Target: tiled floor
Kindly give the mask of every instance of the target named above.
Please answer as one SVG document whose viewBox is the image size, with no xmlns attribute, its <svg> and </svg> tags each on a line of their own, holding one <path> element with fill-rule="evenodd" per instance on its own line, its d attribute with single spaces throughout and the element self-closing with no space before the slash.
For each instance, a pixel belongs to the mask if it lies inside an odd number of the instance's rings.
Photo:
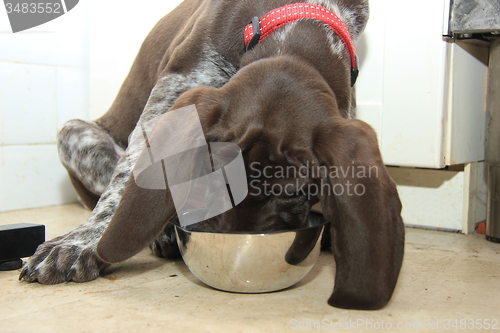
<svg viewBox="0 0 500 333">
<path fill-rule="evenodd" d="M 74 283 L 46 286 L 18 281 L 19 271 L 0 272 L 0 332 L 157 332 L 275 332 L 311 330 L 315 326 L 320 331 L 386 331 L 441 332 L 500 331 L 500 245 L 487 242 L 482 235 L 465 235 L 407 228 L 406 252 L 402 272 L 393 298 L 387 307 L 379 311 L 348 311 L 329 307 L 326 302 L 332 290 L 335 265 L 331 254 L 323 252 L 317 264 L 306 278 L 297 285 L 287 290 L 266 294 L 236 294 L 217 291 L 205 286 L 192 275 L 181 260 L 169 261 L 155 257 L 147 250 L 121 264 L 111 266 L 107 275 L 91 282 L 79 284 Z M 76 204 L 13 212 L 0 213 L 0 224 L 27 222 L 46 224 L 46 239 L 65 233 L 83 221 L 89 213 Z M 483 328 L 489 323 L 490 329 Z"/>
</svg>

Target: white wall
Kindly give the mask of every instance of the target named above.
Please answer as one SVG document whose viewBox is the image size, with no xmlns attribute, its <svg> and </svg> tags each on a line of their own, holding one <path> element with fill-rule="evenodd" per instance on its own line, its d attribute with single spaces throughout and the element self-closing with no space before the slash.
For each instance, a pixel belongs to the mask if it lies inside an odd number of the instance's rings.
<svg viewBox="0 0 500 333">
<path fill-rule="evenodd" d="M 157 22 L 161 18 L 177 6 L 182 0 L 150 0 L 142 1 L 140 6 L 123 6 L 123 1 L 115 0 L 98 1 L 94 0 L 89 2 L 89 23 L 90 49 L 90 119 L 96 119 L 106 112 L 114 100 L 122 83 L 129 71 L 135 57 L 144 39 Z M 114 13 L 111 17 L 109 13 Z"/>
<path fill-rule="evenodd" d="M 0 211 L 39 207 L 76 201 L 76 195 L 58 158 L 56 146 L 56 137 L 58 130 L 65 121 L 74 118 L 89 119 L 89 88 L 88 35 L 86 1 L 81 1 L 75 8 L 66 14 L 52 21 L 24 32 L 12 33 L 4 6 L 0 7 L 0 201 Z"/>
<path fill-rule="evenodd" d="M 4 5 L 0 7 L 0 211 L 4 211 L 62 204 L 76 201 L 77 197 L 59 160 L 56 147 L 56 136 L 63 123 L 70 119 L 94 119 L 105 113 L 114 99 L 128 71 L 143 40 L 157 21 L 181 2 L 180 0 L 143 0 L 140 6 L 129 5 L 117 0 L 87 0 L 79 2 L 75 8 L 57 19 L 26 31 L 12 34 Z"/>
</svg>

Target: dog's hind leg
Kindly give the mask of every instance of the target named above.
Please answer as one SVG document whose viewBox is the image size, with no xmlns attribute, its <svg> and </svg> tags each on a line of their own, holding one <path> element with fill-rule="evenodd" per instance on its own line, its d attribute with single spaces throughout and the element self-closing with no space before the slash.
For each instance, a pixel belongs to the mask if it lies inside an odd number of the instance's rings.
<svg viewBox="0 0 500 333">
<path fill-rule="evenodd" d="M 88 208 L 93 209 L 104 190 L 109 183 L 114 170 L 119 159 L 123 154 L 122 148 L 116 145 L 109 134 L 95 123 L 81 120 L 71 120 L 66 122 L 59 133 L 57 142 L 60 160 L 68 172 L 72 183 L 78 195 L 82 201 Z"/>
<path fill-rule="evenodd" d="M 173 224 L 169 223 L 162 232 L 149 246 L 152 251 L 156 256 L 165 258 L 172 259 L 180 258 L 180 252 L 177 243 L 175 232 L 175 228 Z"/>
</svg>

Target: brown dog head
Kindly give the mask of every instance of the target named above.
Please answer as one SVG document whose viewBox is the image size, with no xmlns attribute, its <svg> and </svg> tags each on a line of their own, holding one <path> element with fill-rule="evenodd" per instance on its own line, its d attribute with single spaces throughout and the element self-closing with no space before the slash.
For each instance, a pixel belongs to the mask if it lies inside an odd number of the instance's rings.
<svg viewBox="0 0 500 333">
<path fill-rule="evenodd" d="M 336 307 L 360 309 L 379 309 L 389 301 L 396 283 L 403 257 L 404 229 L 400 214 L 401 206 L 395 185 L 383 165 L 374 131 L 370 126 L 359 120 L 348 120 L 340 115 L 346 112 L 339 109 L 339 99 L 346 101 L 346 96 L 337 95 L 349 93 L 348 79 L 345 87 L 334 93 L 321 74 L 310 65 L 294 57 L 281 57 L 253 61 L 243 68 L 221 89 L 200 87 L 187 92 L 178 99 L 172 110 L 195 104 L 207 142 L 230 142 L 238 145 L 243 153 L 248 185 L 248 196 L 234 208 L 203 222 L 205 228 L 220 230 L 271 230 L 292 229 L 305 225 L 311 206 L 320 201 L 326 219 L 332 223 L 332 243 L 337 267 L 334 290 L 328 303 Z M 156 190 L 140 188 L 131 176 L 113 219 L 97 248 L 99 256 L 108 263 L 120 262 L 136 254 L 156 237 L 177 213 L 169 188 Z M 187 158 L 179 164 L 179 172 L 192 173 L 188 165 L 192 160 Z"/>
</svg>

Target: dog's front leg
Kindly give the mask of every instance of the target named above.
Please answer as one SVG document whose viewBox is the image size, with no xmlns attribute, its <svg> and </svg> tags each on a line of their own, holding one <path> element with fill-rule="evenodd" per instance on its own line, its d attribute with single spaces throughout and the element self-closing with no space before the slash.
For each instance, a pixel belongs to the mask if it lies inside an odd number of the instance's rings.
<svg viewBox="0 0 500 333">
<path fill-rule="evenodd" d="M 44 284 L 54 284 L 72 280 L 80 282 L 93 280 L 98 277 L 100 272 L 108 265 L 97 257 L 96 246 L 111 220 L 120 201 L 132 169 L 135 164 L 142 149 L 142 145 L 130 144 L 125 153 L 118 162 L 110 182 L 90 216 L 84 223 L 67 234 L 48 241 L 40 245 L 34 255 L 30 258 L 20 274 L 20 279 L 31 282 L 37 281 Z M 173 106 L 180 94 L 198 85 L 204 85 L 221 86 L 228 78 L 216 75 L 210 76 L 200 76 L 199 71 L 203 69 L 211 73 L 220 72 L 220 68 L 215 68 L 204 68 L 193 70 L 189 75 L 173 74 L 163 75 L 152 91 L 148 102 L 136 128 L 141 129 L 144 124 L 153 122 Z M 207 64 L 202 62 L 203 67 Z"/>
<path fill-rule="evenodd" d="M 37 281 L 44 284 L 54 284 L 72 280 L 79 282 L 92 280 L 98 277 L 100 273 L 107 265 L 98 258 L 95 250 L 98 242 L 110 221 L 119 202 L 130 173 L 130 166 L 134 159 L 133 151 L 128 150 L 118 163 L 109 185 L 106 189 L 97 205 L 89 217 L 83 224 L 66 234 L 46 242 L 40 245 L 34 255 L 30 258 L 20 274 L 20 278 L 30 282 Z"/>
<path fill-rule="evenodd" d="M 138 144 L 131 144 L 118 162 L 109 183 L 91 214 L 83 224 L 66 234 L 46 242 L 40 245 L 34 255 L 30 258 L 20 274 L 20 279 L 32 282 L 37 281 L 43 284 L 54 284 L 72 280 L 79 282 L 89 281 L 97 278 L 102 270 L 108 265 L 98 258 L 96 251 L 97 244 L 110 222 L 121 199 L 122 194 L 129 179 L 131 171 L 143 147 Z M 152 120 L 160 116 L 161 110 L 168 110 L 170 99 L 164 95 L 162 99 L 159 95 L 167 92 L 155 88 L 142 116 L 138 123 L 138 129 L 143 122 Z"/>
</svg>

